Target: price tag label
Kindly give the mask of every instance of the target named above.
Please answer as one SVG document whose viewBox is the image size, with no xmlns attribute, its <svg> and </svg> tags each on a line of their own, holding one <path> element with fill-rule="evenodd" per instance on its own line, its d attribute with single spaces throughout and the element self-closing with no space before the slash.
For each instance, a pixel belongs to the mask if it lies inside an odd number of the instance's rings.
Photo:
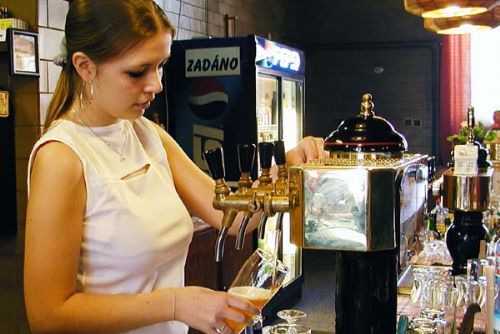
<svg viewBox="0 0 500 334">
<path fill-rule="evenodd" d="M 454 159 L 455 161 L 454 174 L 467 175 L 476 175 L 478 172 L 477 160 L 478 158 L 478 147 L 471 143 L 464 145 L 456 145 L 454 149 Z"/>
</svg>

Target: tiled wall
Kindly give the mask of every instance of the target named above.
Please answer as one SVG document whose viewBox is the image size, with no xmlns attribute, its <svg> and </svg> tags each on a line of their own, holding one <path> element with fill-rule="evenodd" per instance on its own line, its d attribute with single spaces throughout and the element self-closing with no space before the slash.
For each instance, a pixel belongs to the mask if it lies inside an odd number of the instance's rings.
<svg viewBox="0 0 500 334">
<path fill-rule="evenodd" d="M 19 334 L 30 333 L 25 314 L 22 287 L 23 254 L 24 244 L 24 226 L 27 194 L 26 190 L 27 160 L 31 149 L 38 136 L 50 100 L 54 91 L 60 71 L 50 60 L 59 53 L 59 44 L 63 36 L 64 22 L 68 7 L 68 2 L 63 0 L 0 0 L 0 5 L 8 7 L 16 17 L 29 21 L 33 30 L 39 30 L 40 79 L 16 77 L 9 89 L 12 93 L 12 105 L 16 112 L 15 123 L 18 233 L 14 238 L 0 239 L 0 334 Z M 177 39 L 185 39 L 193 37 L 210 35 L 214 37 L 224 37 L 224 14 L 238 17 L 236 31 L 237 35 L 255 33 L 266 36 L 271 35 L 275 40 L 289 35 L 286 20 L 287 0 L 270 1 L 263 0 L 155 0 L 166 12 L 170 19 L 177 28 Z M 0 76 L 4 76 L 8 68 L 5 61 L 0 60 Z"/>
<path fill-rule="evenodd" d="M 15 149 L 15 164 L 17 189 L 16 194 L 6 194 L 17 197 L 17 236 L 0 238 L 0 333 L 14 334 L 30 333 L 25 318 L 22 284 L 24 233 L 24 212 L 26 205 L 26 166 L 30 147 L 38 135 L 38 78 L 34 77 L 14 76 L 9 75 L 7 53 L 0 53 L 0 85 L 8 90 L 10 95 L 10 110 L 14 115 Z M 37 0 L 0 0 L 0 5 L 6 6 L 15 17 L 27 21 L 31 28 L 37 29 Z M 0 157 L 0 163 L 9 163 L 4 157 Z M 0 216 L 0 223 L 5 224 L 5 217 Z"/>
<path fill-rule="evenodd" d="M 358 113 L 362 94 L 366 92 L 372 93 L 375 105 L 375 113 L 379 116 L 387 118 L 408 140 L 410 152 L 436 154 L 437 142 L 437 126 L 436 117 L 438 110 L 438 74 L 436 64 L 439 60 L 439 36 L 424 29 L 422 19 L 405 11 L 403 1 L 336 0 L 317 0 L 310 2 L 298 2 L 298 11 L 300 15 L 297 20 L 300 43 L 306 52 L 306 106 L 305 133 L 320 136 L 326 136 L 335 129 L 341 119 L 353 117 Z M 376 67 L 383 71 L 376 72 Z"/>
</svg>

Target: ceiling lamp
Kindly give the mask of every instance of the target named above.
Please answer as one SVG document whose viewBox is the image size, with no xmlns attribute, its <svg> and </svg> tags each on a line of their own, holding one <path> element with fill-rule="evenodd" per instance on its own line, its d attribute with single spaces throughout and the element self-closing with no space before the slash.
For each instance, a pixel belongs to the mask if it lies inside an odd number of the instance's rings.
<svg viewBox="0 0 500 334">
<path fill-rule="evenodd" d="M 479 31 L 489 30 L 500 25 L 500 5 L 490 10 L 480 14 L 469 16 L 446 18 L 424 18 L 424 28 L 431 31 L 436 32 L 439 34 L 464 34 Z"/>
<path fill-rule="evenodd" d="M 425 18 L 443 18 L 470 15 L 474 15 L 485 12 L 491 9 L 495 4 L 499 2 L 498 0 L 404 0 L 405 10 L 415 15 L 421 16 Z"/>
</svg>

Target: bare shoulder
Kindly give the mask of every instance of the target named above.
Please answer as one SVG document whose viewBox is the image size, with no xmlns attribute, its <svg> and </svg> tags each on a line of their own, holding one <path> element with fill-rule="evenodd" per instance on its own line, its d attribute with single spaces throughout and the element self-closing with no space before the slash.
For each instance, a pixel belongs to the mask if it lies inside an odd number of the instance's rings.
<svg viewBox="0 0 500 334">
<path fill-rule="evenodd" d="M 82 164 L 77 154 L 67 145 L 58 141 L 50 141 L 41 146 L 36 153 L 33 163 L 32 174 L 42 173 L 46 176 L 56 176 L 59 178 L 79 178 L 82 176 L 83 172 Z"/>
</svg>

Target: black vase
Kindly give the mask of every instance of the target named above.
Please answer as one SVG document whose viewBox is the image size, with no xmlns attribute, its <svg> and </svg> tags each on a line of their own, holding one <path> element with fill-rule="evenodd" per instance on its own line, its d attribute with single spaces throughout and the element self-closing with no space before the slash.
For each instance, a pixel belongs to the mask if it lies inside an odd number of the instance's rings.
<svg viewBox="0 0 500 334">
<path fill-rule="evenodd" d="M 446 233 L 446 243 L 451 256 L 453 260 L 452 271 L 453 275 L 466 274 L 467 259 L 478 258 L 480 249 L 480 241 L 489 239 L 489 233 L 486 226 L 482 222 L 483 216 L 482 212 L 468 212 L 456 210 L 454 214 L 454 221 L 450 226 Z"/>
</svg>

